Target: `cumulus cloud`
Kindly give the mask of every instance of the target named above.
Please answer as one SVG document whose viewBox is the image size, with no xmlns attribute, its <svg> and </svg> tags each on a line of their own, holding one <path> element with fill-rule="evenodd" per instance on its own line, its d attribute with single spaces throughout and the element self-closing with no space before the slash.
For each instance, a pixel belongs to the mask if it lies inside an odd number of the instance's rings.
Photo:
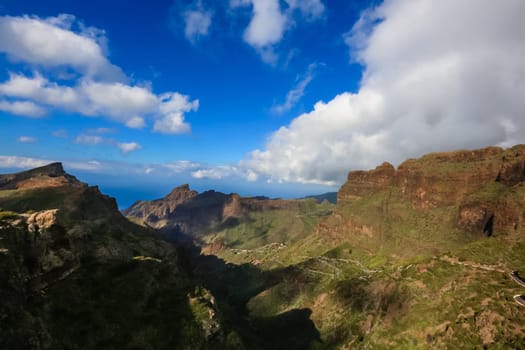
<svg viewBox="0 0 525 350">
<path fill-rule="evenodd" d="M 481 0 L 474 5 L 466 0 L 421 1 L 403 0 L 388 0 L 379 6 L 363 13 L 360 20 L 344 38 L 351 48 L 351 57 L 366 67 L 358 92 L 342 92 L 329 102 L 318 102 L 311 112 L 301 115 L 275 132 L 268 140 L 265 149 L 254 151 L 243 164 L 257 173 L 274 181 L 290 181 L 306 183 L 331 184 L 343 182 L 349 169 L 370 168 L 385 160 L 398 163 L 404 159 L 433 151 L 499 145 L 507 146 L 525 140 L 525 64 L 522 58 L 525 54 L 525 24 L 520 15 L 525 12 L 525 3 L 520 0 L 497 1 Z"/>
<path fill-rule="evenodd" d="M 0 155 L 0 168 L 13 168 L 20 169 L 33 168 L 43 166 L 53 162 L 53 161 L 49 160 L 32 158 L 28 157 L 12 156 L 4 156 Z"/>
<path fill-rule="evenodd" d="M 190 125 L 184 122 L 184 113 L 198 110 L 199 106 L 199 101 L 197 100 L 190 101 L 188 96 L 177 93 L 167 93 L 160 96 L 160 104 L 159 109 L 163 117 L 155 122 L 153 130 L 162 133 L 185 133 L 190 131 Z"/>
<path fill-rule="evenodd" d="M 38 139 L 33 137 L 27 136 L 21 136 L 17 138 L 17 141 L 21 143 L 34 143 L 38 141 Z"/>
<path fill-rule="evenodd" d="M 318 0 L 308 0 L 304 1 L 286 0 L 289 9 L 282 9 L 279 0 L 230 0 L 230 7 L 234 9 L 247 6 L 252 6 L 252 16 L 250 22 L 243 35 L 244 41 L 256 49 L 264 62 L 272 64 L 276 63 L 278 56 L 275 51 L 275 45 L 279 43 L 283 38 L 286 31 L 295 24 L 294 15 L 295 10 L 299 10 L 301 16 L 311 20 L 319 18 L 324 11 L 324 5 Z"/>
<path fill-rule="evenodd" d="M 92 145 L 101 145 L 103 144 L 113 146 L 119 149 L 123 155 L 127 155 L 132 152 L 142 149 L 142 147 L 139 143 L 135 142 L 121 142 L 117 141 L 112 138 L 103 137 L 96 134 L 105 134 L 112 131 L 111 129 L 101 128 L 97 128 L 99 129 L 87 130 L 87 133 L 78 135 L 75 139 L 75 142 L 79 144 Z"/>
<path fill-rule="evenodd" d="M 137 129 L 141 129 L 145 127 L 145 123 L 144 118 L 143 118 L 139 116 L 132 116 L 132 117 L 128 119 L 125 123 L 126 126 L 130 128 Z"/>
<path fill-rule="evenodd" d="M 46 110 L 40 106 L 30 101 L 10 101 L 0 100 L 0 111 L 2 111 L 13 114 L 21 116 L 38 118 L 46 115 Z"/>
<path fill-rule="evenodd" d="M 207 10 L 203 9 L 201 2 L 198 2 L 195 6 L 187 9 L 183 13 L 183 17 L 185 25 L 184 33 L 186 38 L 191 42 L 194 43 L 200 38 L 208 35 L 208 32 L 212 22 L 212 12 Z"/>
<path fill-rule="evenodd" d="M 317 65 L 318 64 L 310 64 L 305 74 L 297 78 L 296 85 L 288 93 L 285 100 L 282 104 L 275 105 L 272 109 L 273 112 L 277 114 L 281 114 L 289 111 L 297 104 L 304 94 L 307 87 L 314 78 L 314 71 Z"/>
<path fill-rule="evenodd" d="M 136 129 L 145 128 L 147 117 L 167 126 L 161 130 L 166 133 L 181 133 L 189 131 L 189 126 L 184 119 L 186 111 L 195 111 L 198 107 L 198 100 L 189 102 L 195 107 L 189 109 L 179 108 L 175 113 L 165 106 L 171 96 L 184 96 L 174 92 L 170 92 L 158 95 L 152 92 L 150 86 L 132 85 L 125 82 L 126 78 L 119 68 L 110 63 L 105 52 L 106 38 L 104 32 L 96 28 L 87 27 L 70 15 L 61 15 L 50 18 L 0 16 L 0 52 L 4 52 L 11 58 L 31 65 L 36 68 L 32 76 L 10 72 L 8 80 L 0 83 L 0 104 L 0 110 L 14 114 L 32 117 L 44 116 L 50 109 L 59 109 L 87 116 L 102 116 Z M 62 67 L 75 70 L 81 77 L 70 76 L 66 84 L 59 84 L 46 78 L 39 70 L 55 67 Z"/>
<path fill-rule="evenodd" d="M 238 168 L 226 165 L 225 165 L 223 166 L 219 166 L 199 169 L 191 173 L 191 176 L 196 179 L 202 179 L 206 178 L 208 179 L 219 180 L 224 178 L 229 177 L 238 173 Z"/>
<path fill-rule="evenodd" d="M 101 79 L 120 80 L 125 78 L 121 70 L 109 62 L 97 40 L 98 39 L 105 40 L 103 33 L 95 28 L 83 27 L 83 32 L 73 32 L 72 28 L 76 21 L 75 16 L 63 14 L 56 17 L 43 18 L 24 16 L 19 17 L 5 16 L 0 17 L 0 52 L 6 52 L 11 59 L 47 67 L 71 67 L 81 74 Z"/>
<path fill-rule="evenodd" d="M 141 145 L 135 142 L 130 142 L 128 143 L 118 143 L 116 144 L 122 153 L 122 154 L 126 155 L 130 153 L 141 149 L 142 147 Z"/>
<path fill-rule="evenodd" d="M 152 93 L 148 87 L 132 86 L 116 82 L 97 82 L 89 80 L 84 80 L 73 86 L 65 86 L 49 81 L 40 74 L 36 73 L 32 78 L 20 74 L 10 73 L 8 80 L 0 84 L 0 95 L 18 99 L 25 98 L 31 101 L 21 101 L 0 103 L 0 109 L 30 116 L 40 116 L 46 113 L 43 107 L 58 108 L 88 116 L 104 116 L 133 128 L 142 128 L 145 124 L 144 118 L 138 115 L 149 115 L 159 123 L 170 125 L 161 132 L 168 133 L 183 133 L 189 131 L 189 126 L 184 120 L 184 113 L 198 110 L 198 100 L 190 101 L 188 96 L 177 93 L 167 93 L 159 95 Z M 180 106 L 181 100 L 186 101 Z M 191 108 L 184 107 L 191 104 Z"/>
</svg>

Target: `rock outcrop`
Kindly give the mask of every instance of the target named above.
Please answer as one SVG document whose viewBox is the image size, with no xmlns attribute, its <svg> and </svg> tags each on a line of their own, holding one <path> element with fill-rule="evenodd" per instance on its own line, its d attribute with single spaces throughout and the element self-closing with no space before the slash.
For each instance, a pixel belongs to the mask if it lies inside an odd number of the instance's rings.
<svg viewBox="0 0 525 350">
<path fill-rule="evenodd" d="M 139 201 L 135 203 L 129 208 L 122 212 L 126 216 L 138 218 L 140 219 L 149 225 L 156 228 L 162 227 L 165 223 L 165 219 L 172 216 L 178 206 L 190 199 L 198 195 L 198 192 L 190 189 L 188 184 L 184 184 L 172 190 L 168 195 L 163 198 L 151 201 Z"/>
<path fill-rule="evenodd" d="M 384 162 L 383 164 L 370 171 L 353 171 L 348 174 L 347 181 L 338 192 L 337 202 L 344 202 L 349 200 L 361 198 L 381 191 L 388 188 L 394 184 L 396 177 L 396 170 L 390 163 Z"/>
<path fill-rule="evenodd" d="M 385 209 L 394 204 L 389 196 L 395 195 L 395 200 L 408 202 L 415 210 L 423 211 L 437 208 L 456 207 L 457 218 L 443 218 L 444 221 L 455 220 L 457 227 L 466 231 L 482 233 L 489 236 L 498 231 L 515 231 L 519 229 L 523 220 L 525 168 L 525 145 L 518 145 L 507 149 L 492 147 L 476 150 L 466 150 L 429 154 L 417 159 L 410 159 L 402 163 L 396 170 L 392 165 L 385 163 L 370 171 L 353 171 L 348 174 L 348 179 L 338 193 L 338 202 L 342 207 L 376 194 L 383 195 L 384 216 L 390 215 Z M 355 226 L 355 222 L 345 224 L 350 227 Z"/>
<path fill-rule="evenodd" d="M 75 177 L 66 173 L 61 163 L 57 162 L 27 171 L 25 171 L 13 174 L 0 175 L 0 190 L 13 189 L 22 189 L 41 188 L 58 187 L 66 185 L 81 184 Z"/>
</svg>

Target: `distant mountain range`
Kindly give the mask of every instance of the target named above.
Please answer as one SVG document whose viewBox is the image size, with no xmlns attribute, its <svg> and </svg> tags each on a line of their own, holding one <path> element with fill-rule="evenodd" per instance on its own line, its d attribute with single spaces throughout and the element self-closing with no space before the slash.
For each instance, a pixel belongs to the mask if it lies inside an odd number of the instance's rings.
<svg viewBox="0 0 525 350">
<path fill-rule="evenodd" d="M 113 199 L 64 172 L 60 162 L 18 174 L 0 175 L 0 348 L 49 349 L 61 348 L 252 349 L 522 348 L 525 335 L 523 306 L 516 302 L 523 290 L 510 273 L 525 269 L 525 145 L 504 149 L 496 147 L 430 154 L 403 162 L 397 169 L 387 162 L 370 171 L 352 171 L 338 192 L 292 200 L 246 197 L 212 191 L 200 193 L 183 184 L 162 198 L 152 201 L 138 201 L 120 214 Z"/>
<path fill-rule="evenodd" d="M 317 201 L 318 202 L 328 201 L 329 203 L 336 204 L 337 202 L 337 192 L 329 192 L 325 193 L 317 195 L 312 195 L 301 198 L 304 199 L 313 199 Z"/>
</svg>

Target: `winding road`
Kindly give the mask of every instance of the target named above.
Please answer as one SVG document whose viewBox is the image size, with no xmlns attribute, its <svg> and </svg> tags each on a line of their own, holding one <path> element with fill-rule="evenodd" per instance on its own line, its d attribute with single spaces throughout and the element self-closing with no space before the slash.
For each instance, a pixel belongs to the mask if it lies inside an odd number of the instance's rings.
<svg viewBox="0 0 525 350">
<path fill-rule="evenodd" d="M 519 275 L 518 271 L 514 271 L 510 273 L 511 278 L 522 287 L 525 287 L 525 282 Z M 522 295 L 518 294 L 513 297 L 516 303 L 520 305 L 525 307 L 525 295 Z"/>
</svg>

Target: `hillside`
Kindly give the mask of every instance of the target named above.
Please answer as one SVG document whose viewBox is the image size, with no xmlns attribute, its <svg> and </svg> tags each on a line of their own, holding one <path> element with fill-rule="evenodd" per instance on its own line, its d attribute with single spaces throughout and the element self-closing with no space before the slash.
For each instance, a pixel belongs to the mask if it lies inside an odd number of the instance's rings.
<svg viewBox="0 0 525 350">
<path fill-rule="evenodd" d="M 26 172 L 0 176 L 0 349 L 90 349 L 141 348 L 169 349 L 178 348 L 205 349 L 229 342 L 235 344 L 235 334 L 222 327 L 222 320 L 213 305 L 214 299 L 210 292 L 188 276 L 181 268 L 176 250 L 151 231 L 131 223 L 119 213 L 115 200 L 100 193 L 96 187 L 90 187 L 64 172 L 61 164 L 57 163 Z"/>
<path fill-rule="evenodd" d="M 507 149 L 492 147 L 478 150 L 437 153 L 406 161 L 397 168 L 385 163 L 370 171 L 352 171 L 338 193 L 336 206 L 323 208 L 314 202 L 297 202 L 279 210 L 250 211 L 235 220 L 223 220 L 225 216 L 216 216 L 218 220 L 192 231 L 195 226 L 172 225 L 200 211 L 198 203 L 207 203 L 190 199 L 180 218 L 174 210 L 173 218 L 167 218 L 165 229 L 190 235 L 206 252 L 245 269 L 256 266 L 258 273 L 233 275 L 234 287 L 222 292 L 230 294 L 242 287 L 253 290 L 237 301 L 252 320 L 285 317 L 288 313 L 303 310 L 319 333 L 319 340 L 310 342 L 307 347 L 323 349 L 460 348 L 518 348 L 523 344 L 525 315 L 523 308 L 514 301 L 513 295 L 524 292 L 509 274 L 515 270 L 525 269 L 524 219 L 525 197 L 525 146 L 520 145 Z M 195 272 L 208 281 L 221 280 L 221 271 L 207 273 L 196 263 Z M 299 218 L 308 218 L 313 225 L 310 229 L 290 223 Z M 284 327 L 274 330 L 276 337 L 289 338 L 289 330 Z M 284 232 L 280 237 L 267 234 L 280 230 Z M 232 197 L 224 196 L 225 203 L 230 203 Z"/>
<path fill-rule="evenodd" d="M 319 218 L 330 214 L 333 206 L 327 202 L 318 204 L 314 199 L 293 200 L 271 199 L 264 197 L 242 197 L 237 194 L 225 194 L 211 190 L 201 193 L 191 190 L 188 185 L 183 185 L 176 188 L 165 197 L 151 201 L 140 201 L 123 211 L 123 214 L 134 221 L 159 230 L 173 240 L 190 238 L 207 253 L 215 254 L 219 251 L 237 252 L 265 246 L 270 249 L 289 244 L 312 233 Z"/>
<path fill-rule="evenodd" d="M 525 269 L 524 219 L 525 197 L 525 146 L 520 145 L 508 149 L 494 148 L 431 154 L 404 162 L 396 169 L 386 162 L 373 170 L 350 172 L 347 180 L 338 193 L 338 203 L 332 214 L 318 224 L 315 233 L 280 252 L 275 258 L 287 262 L 290 272 L 282 277 L 281 281 L 249 301 L 248 307 L 252 315 L 274 315 L 291 307 L 312 309 L 312 317 L 326 348 L 451 348 L 518 348 L 523 345 L 525 316 L 523 307 L 514 302 L 513 295 L 525 292 L 509 275 L 511 271 Z"/>
<path fill-rule="evenodd" d="M 338 192 L 336 205 L 311 199 L 279 200 L 208 191 L 200 194 L 183 184 L 162 199 L 138 202 L 124 212 L 130 220 L 118 212 L 115 200 L 64 172 L 59 163 L 21 173 L 0 176 L 0 347 L 38 349 L 74 348 L 303 349 L 392 349 L 523 348 L 525 309 L 512 297 L 525 293 L 516 271 L 525 270 L 525 145 L 504 149 L 495 147 L 431 154 L 405 161 L 396 169 L 387 162 L 370 171 L 352 171 Z"/>
</svg>

